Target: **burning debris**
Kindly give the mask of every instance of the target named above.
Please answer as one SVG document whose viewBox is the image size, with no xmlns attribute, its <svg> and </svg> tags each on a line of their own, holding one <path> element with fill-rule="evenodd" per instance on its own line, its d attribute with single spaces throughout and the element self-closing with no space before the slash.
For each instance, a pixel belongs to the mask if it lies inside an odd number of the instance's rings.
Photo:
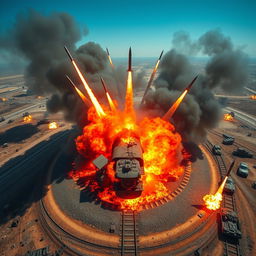
<svg viewBox="0 0 256 256">
<path fill-rule="evenodd" d="M 249 97 L 253 100 L 256 100 L 256 95 L 252 95 Z"/>
<path fill-rule="evenodd" d="M 23 117 L 23 121 L 24 123 L 28 123 L 32 122 L 32 116 L 31 115 L 27 115 Z"/>
<path fill-rule="evenodd" d="M 48 124 L 48 128 L 51 129 L 57 129 L 58 128 L 58 124 L 55 122 L 51 122 Z"/>
<path fill-rule="evenodd" d="M 225 121 L 234 121 L 234 117 L 231 113 L 227 113 L 223 115 L 225 116 L 223 117 Z"/>
<path fill-rule="evenodd" d="M 181 137 L 176 131 L 174 126 L 170 123 L 160 118 L 145 118 L 140 121 L 136 121 L 136 114 L 133 104 L 133 89 L 131 59 L 131 48 L 129 53 L 127 87 L 124 110 L 122 111 L 116 108 L 108 107 L 101 105 L 91 90 L 88 84 L 85 88 L 89 95 L 93 105 L 88 112 L 88 116 L 89 124 L 84 127 L 83 134 L 77 137 L 76 142 L 77 150 L 84 160 L 81 166 L 75 166 L 75 169 L 69 175 L 76 180 L 80 179 L 84 180 L 85 187 L 96 193 L 100 200 L 114 205 L 122 209 L 126 208 L 138 210 L 142 205 L 159 199 L 167 196 L 170 192 L 168 188 L 168 182 L 179 178 L 184 171 L 184 167 L 181 163 L 184 159 L 186 155 L 182 153 Z M 94 159 L 101 155 L 103 155 L 109 161 L 105 168 L 98 170 L 93 163 Z M 66 50 L 80 78 L 84 84 L 85 80 L 78 67 L 74 65 L 75 62 L 68 51 Z"/>
</svg>

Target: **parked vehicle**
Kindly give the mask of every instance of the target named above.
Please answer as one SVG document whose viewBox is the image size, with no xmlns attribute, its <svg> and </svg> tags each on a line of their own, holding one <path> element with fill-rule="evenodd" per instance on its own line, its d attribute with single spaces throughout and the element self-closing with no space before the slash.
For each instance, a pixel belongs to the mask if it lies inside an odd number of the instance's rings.
<svg viewBox="0 0 256 256">
<path fill-rule="evenodd" d="M 253 156 L 254 155 L 250 152 L 242 148 L 238 148 L 232 153 L 235 157 L 236 156 L 244 158 L 252 158 Z"/>
<path fill-rule="evenodd" d="M 242 176 L 240 177 L 244 177 L 246 178 L 248 176 L 249 172 L 249 168 L 247 164 L 248 163 L 242 162 L 241 162 L 239 166 L 237 171 L 237 175 Z"/>
<path fill-rule="evenodd" d="M 28 116 L 29 116 L 29 112 L 26 112 L 22 114 L 23 117 Z"/>
<path fill-rule="evenodd" d="M 235 191 L 235 184 L 232 178 L 230 177 L 229 176 L 226 182 L 224 187 L 224 191 L 226 194 L 230 194 L 232 195 Z"/>
<path fill-rule="evenodd" d="M 236 213 L 233 211 L 226 208 L 222 208 L 220 212 L 220 224 L 221 232 L 223 235 L 224 236 L 230 238 L 240 239 L 242 236 L 239 220 Z"/>
<path fill-rule="evenodd" d="M 221 147 L 218 145 L 214 145 L 212 149 L 213 154 L 217 155 L 221 155 Z"/>
</svg>

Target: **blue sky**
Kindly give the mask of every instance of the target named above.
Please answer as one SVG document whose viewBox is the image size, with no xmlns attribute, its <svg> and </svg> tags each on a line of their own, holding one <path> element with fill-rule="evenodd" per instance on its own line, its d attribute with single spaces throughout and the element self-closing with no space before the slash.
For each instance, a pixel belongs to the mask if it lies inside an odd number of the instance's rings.
<svg viewBox="0 0 256 256">
<path fill-rule="evenodd" d="M 28 8 L 32 8 L 46 15 L 52 12 L 66 12 L 73 16 L 81 28 L 87 26 L 90 32 L 79 44 L 89 41 L 94 41 L 100 44 L 103 48 L 108 47 L 111 53 L 112 57 L 119 57 L 126 56 L 128 47 L 132 45 L 134 56 L 158 56 L 162 49 L 167 50 L 171 49 L 172 34 L 177 31 L 182 30 L 186 31 L 191 35 L 192 39 L 196 39 L 208 30 L 218 28 L 226 35 L 230 37 L 236 46 L 243 47 L 244 51 L 251 56 L 256 56 L 256 0 L 221 0 L 210 1 L 208 0 L 201 1 L 163 0 L 145 0 L 137 1 L 133 0 L 127 1 L 118 0 L 100 1 L 99 0 L 69 1 L 64 0 L 60 1 L 12 0 L 2 0 L 0 12 L 0 31 L 4 30 L 9 27 L 14 23 L 16 15 L 21 12 L 25 12 Z"/>
</svg>

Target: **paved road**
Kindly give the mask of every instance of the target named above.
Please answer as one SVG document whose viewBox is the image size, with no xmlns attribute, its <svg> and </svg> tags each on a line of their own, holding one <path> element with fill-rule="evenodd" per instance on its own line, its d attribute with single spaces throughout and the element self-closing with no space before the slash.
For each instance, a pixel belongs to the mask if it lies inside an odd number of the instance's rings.
<svg viewBox="0 0 256 256">
<path fill-rule="evenodd" d="M 63 143 L 67 140 L 68 136 L 71 132 L 71 130 L 65 130 L 50 137 L 49 141 L 44 141 L 38 144 L 32 148 L 25 152 L 25 154 L 12 159 L 0 168 L 0 209 L 7 203 L 9 202 L 22 192 L 22 190 L 28 186 L 30 186 L 36 176 L 37 176 L 43 171 L 45 171 L 50 161 L 53 157 L 55 153 L 59 150 Z"/>
<path fill-rule="evenodd" d="M 46 108 L 44 107 L 39 107 L 41 104 L 41 106 L 44 105 L 45 107 L 45 102 L 43 101 L 44 102 L 37 103 L 33 105 L 22 109 L 12 113 L 3 116 L 5 119 L 6 120 L 2 122 L 1 121 L 0 126 L 6 125 L 9 120 L 14 120 L 21 117 L 24 112 L 28 112 L 32 113 L 35 112 L 42 111 L 42 112 L 46 110 Z"/>
</svg>

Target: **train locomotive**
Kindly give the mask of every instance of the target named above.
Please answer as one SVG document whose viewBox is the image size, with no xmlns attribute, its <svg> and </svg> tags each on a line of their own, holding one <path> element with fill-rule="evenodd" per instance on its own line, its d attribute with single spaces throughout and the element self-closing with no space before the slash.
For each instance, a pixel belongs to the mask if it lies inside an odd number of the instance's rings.
<svg viewBox="0 0 256 256">
<path fill-rule="evenodd" d="M 117 137 L 114 142 L 112 149 L 112 160 L 114 163 L 114 168 L 116 181 L 114 186 L 117 196 L 122 198 L 129 199 L 135 198 L 140 196 L 143 190 L 143 184 L 141 178 L 142 175 L 144 175 L 144 170 L 143 151 L 140 142 L 138 138 L 133 137 L 126 139 L 121 137 Z"/>
</svg>

